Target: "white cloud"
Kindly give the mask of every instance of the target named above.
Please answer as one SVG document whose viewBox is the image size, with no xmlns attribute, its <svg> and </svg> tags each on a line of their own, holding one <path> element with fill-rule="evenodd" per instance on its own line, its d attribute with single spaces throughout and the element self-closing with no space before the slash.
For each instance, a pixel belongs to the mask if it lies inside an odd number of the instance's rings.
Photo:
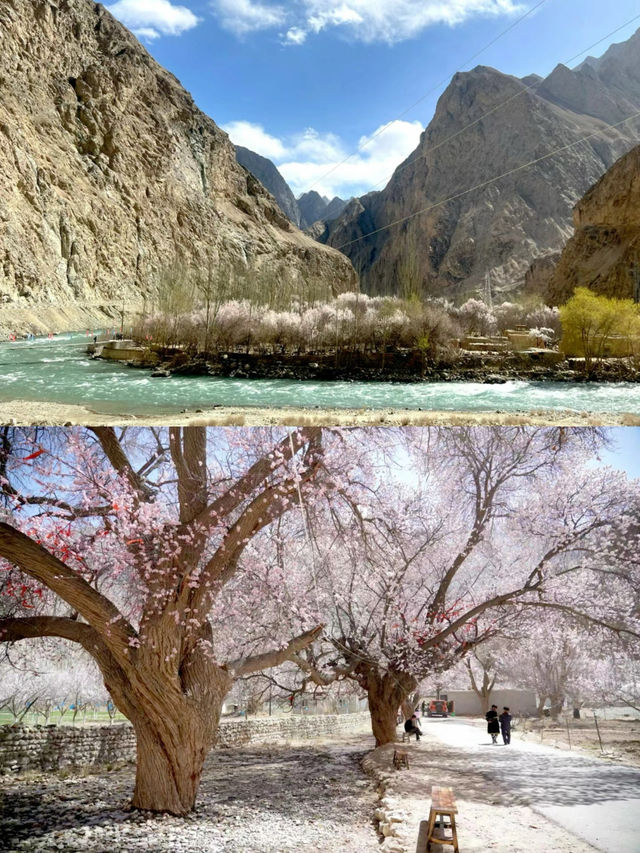
<svg viewBox="0 0 640 853">
<path fill-rule="evenodd" d="M 300 45 L 304 43 L 308 34 L 308 30 L 298 27 L 292 27 L 285 33 L 284 43 L 292 45 Z"/>
<path fill-rule="evenodd" d="M 287 16 L 287 12 L 282 6 L 265 4 L 251 0 L 211 0 L 210 6 L 217 14 L 221 25 L 238 36 L 243 36 L 251 32 L 279 27 L 285 23 Z"/>
<path fill-rule="evenodd" d="M 309 35 L 334 28 L 352 39 L 366 43 L 380 42 L 395 43 L 416 36 L 426 28 L 440 24 L 455 26 L 475 17 L 484 16 L 512 15 L 523 9 L 522 0 L 289 0 L 278 2 L 243 0 L 211 0 L 211 6 L 218 14 L 222 26 L 241 36 L 251 31 L 287 27 L 281 41 L 287 45 L 302 45 Z"/>
<path fill-rule="evenodd" d="M 366 43 L 379 42 L 395 43 L 415 36 L 430 26 L 441 24 L 453 26 L 462 23 L 472 17 L 494 15 L 512 14 L 523 8 L 518 0 L 348 0 L 344 3 L 333 0 L 302 0 L 308 25 L 315 33 L 330 27 L 340 27 L 355 39 Z"/>
<path fill-rule="evenodd" d="M 262 126 L 245 121 L 235 121 L 221 126 L 226 131 L 234 144 L 247 148 L 269 159 L 280 160 L 286 153 L 286 148 L 280 140 L 268 134 Z"/>
<path fill-rule="evenodd" d="M 234 143 L 244 146 L 274 161 L 296 196 L 312 188 L 322 195 L 348 197 L 361 194 L 375 188 L 381 188 L 396 168 L 416 147 L 423 128 L 420 122 L 395 121 L 381 127 L 369 136 L 360 138 L 357 152 L 347 159 L 350 152 L 335 134 L 328 133 L 322 134 L 311 128 L 285 139 L 279 139 L 267 133 L 262 126 L 243 121 L 235 121 L 224 126 Z"/>
<path fill-rule="evenodd" d="M 164 35 L 179 35 L 197 25 L 200 19 L 187 7 L 179 5 L 174 5 L 168 0 L 117 0 L 117 2 L 106 6 L 109 12 L 122 22 L 140 38 L 152 40 Z"/>
</svg>

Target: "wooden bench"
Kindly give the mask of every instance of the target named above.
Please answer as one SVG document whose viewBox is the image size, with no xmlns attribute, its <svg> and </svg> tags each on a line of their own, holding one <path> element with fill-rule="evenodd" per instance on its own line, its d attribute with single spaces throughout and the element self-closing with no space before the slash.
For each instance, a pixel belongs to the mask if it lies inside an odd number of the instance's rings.
<svg viewBox="0 0 640 853">
<path fill-rule="evenodd" d="M 433 843 L 453 846 L 454 853 L 459 853 L 455 819 L 457 812 L 454 794 L 452 788 L 432 786 L 431 794 L 432 802 L 429 817 L 427 836 L 426 853 L 430 852 L 430 845 Z M 434 836 L 435 829 L 449 829 L 452 833 L 451 838 Z"/>
<path fill-rule="evenodd" d="M 409 761 L 409 754 L 407 751 L 395 749 L 393 755 L 393 764 L 396 770 L 400 770 L 402 767 L 406 767 L 408 770 L 410 766 Z"/>
<path fill-rule="evenodd" d="M 409 742 L 411 741 L 411 737 L 414 736 L 417 742 L 418 738 L 416 732 L 413 731 L 407 732 L 403 730 L 402 735 L 402 743 Z"/>
</svg>

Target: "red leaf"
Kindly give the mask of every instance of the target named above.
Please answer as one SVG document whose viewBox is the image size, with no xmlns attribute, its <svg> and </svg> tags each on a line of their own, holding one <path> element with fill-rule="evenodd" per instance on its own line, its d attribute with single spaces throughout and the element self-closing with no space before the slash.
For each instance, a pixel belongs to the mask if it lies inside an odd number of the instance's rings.
<svg viewBox="0 0 640 853">
<path fill-rule="evenodd" d="M 39 450 L 23 458 L 22 461 L 28 461 L 36 458 L 42 454 L 45 453 L 45 449 L 39 449 Z"/>
</svg>

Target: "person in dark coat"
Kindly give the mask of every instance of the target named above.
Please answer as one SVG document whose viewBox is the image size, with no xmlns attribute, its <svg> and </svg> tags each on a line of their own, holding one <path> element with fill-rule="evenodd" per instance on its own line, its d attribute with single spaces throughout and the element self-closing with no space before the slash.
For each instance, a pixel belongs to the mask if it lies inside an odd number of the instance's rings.
<svg viewBox="0 0 640 853">
<path fill-rule="evenodd" d="M 413 714 L 411 718 L 406 720 L 404 724 L 404 729 L 406 733 L 414 733 L 416 736 L 416 740 L 420 741 L 421 731 L 417 716 L 416 714 Z"/>
<path fill-rule="evenodd" d="M 490 710 L 486 712 L 485 717 L 487 721 L 487 731 L 491 736 L 493 745 L 497 743 L 497 737 L 500 731 L 500 725 L 498 719 L 497 705 L 492 705 Z"/>
<path fill-rule="evenodd" d="M 512 717 L 509 712 L 509 708 L 505 706 L 499 717 L 499 723 L 503 741 L 505 745 L 510 745 L 511 725 Z"/>
</svg>

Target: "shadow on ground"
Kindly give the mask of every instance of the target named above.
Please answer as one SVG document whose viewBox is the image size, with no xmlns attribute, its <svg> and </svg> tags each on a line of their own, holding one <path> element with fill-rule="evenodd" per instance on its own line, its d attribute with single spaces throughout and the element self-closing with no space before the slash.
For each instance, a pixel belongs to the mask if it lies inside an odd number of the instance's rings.
<svg viewBox="0 0 640 853">
<path fill-rule="evenodd" d="M 429 743 L 429 775 L 441 785 L 456 784 L 463 778 L 465 800 L 491 801 L 493 788 L 497 786 L 500 790 L 499 801 L 503 804 L 572 806 L 598 803 L 608 799 L 618 799 L 623 791 L 628 799 L 640 798 L 640 771 L 634 768 L 612 765 L 563 752 L 542 754 L 519 751 L 510 747 L 493 747 L 491 752 L 482 752 L 482 769 L 474 765 L 474 754 Z"/>
<path fill-rule="evenodd" d="M 269 833 L 281 829 L 293 835 L 304 822 L 323 831 L 326 823 L 337 838 L 348 838 L 357 822 L 369 831 L 372 846 L 353 848 L 369 852 L 378 846 L 372 819 L 374 796 L 370 782 L 363 776 L 359 763 L 367 747 L 363 739 L 327 747 L 310 745 L 302 747 L 270 746 L 212 751 L 206 762 L 196 809 L 184 818 L 144 813 L 125 808 L 134 784 L 134 766 L 115 771 L 75 777 L 40 777 L 34 781 L 13 780 L 7 784 L 0 802 L 0 850 L 88 850 L 131 851 L 141 849 L 155 853 L 167 853 L 167 849 L 193 850 L 198 837 L 203 839 L 197 850 L 284 850 L 290 847 L 268 847 Z M 251 843 L 233 842 L 225 833 L 225 827 L 242 828 L 255 836 Z M 318 848 L 301 845 L 298 849 L 327 849 L 318 839 Z M 177 848 L 172 839 L 176 833 L 181 837 Z M 263 824 L 266 835 L 260 840 Z"/>
</svg>

